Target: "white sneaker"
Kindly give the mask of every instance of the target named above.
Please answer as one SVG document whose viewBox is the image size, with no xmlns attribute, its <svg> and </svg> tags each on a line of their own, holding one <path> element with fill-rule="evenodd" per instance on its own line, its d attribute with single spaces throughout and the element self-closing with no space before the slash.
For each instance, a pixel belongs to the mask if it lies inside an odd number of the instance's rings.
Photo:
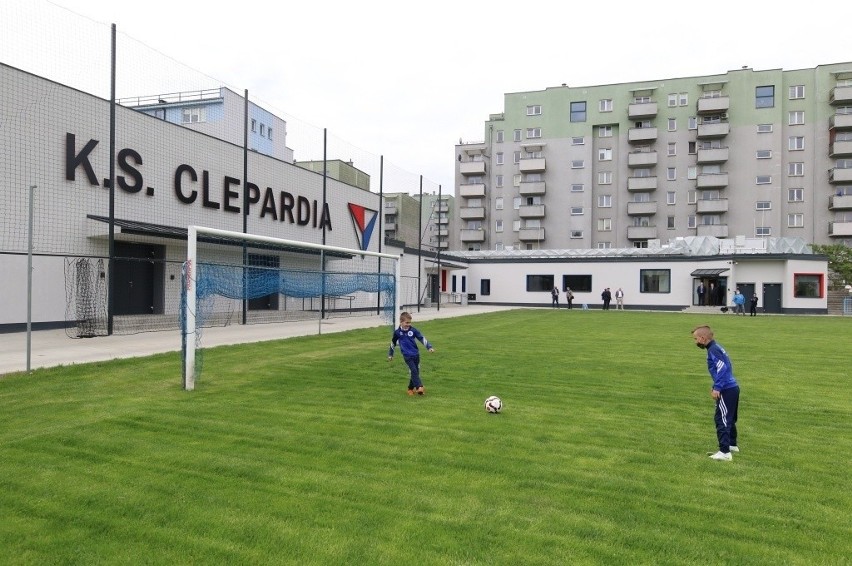
<svg viewBox="0 0 852 566">
<path fill-rule="evenodd" d="M 732 453 L 736 453 L 740 452 L 738 446 L 732 445 L 733 446 L 729 446 L 729 451 Z"/>
<path fill-rule="evenodd" d="M 719 451 L 709 456 L 712 459 L 722 461 L 731 461 L 732 457 L 730 453 L 724 453 L 720 451 Z"/>
</svg>

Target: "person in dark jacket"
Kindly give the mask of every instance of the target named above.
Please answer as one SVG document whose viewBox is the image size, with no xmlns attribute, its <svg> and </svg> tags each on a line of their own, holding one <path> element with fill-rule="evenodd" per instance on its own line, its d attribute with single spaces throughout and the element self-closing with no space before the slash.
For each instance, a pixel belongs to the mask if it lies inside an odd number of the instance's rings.
<svg viewBox="0 0 852 566">
<path fill-rule="evenodd" d="M 756 313 L 758 301 L 758 297 L 756 293 L 754 293 L 749 302 L 750 308 L 750 316 L 756 316 Z"/>
<path fill-rule="evenodd" d="M 612 299 L 612 294 L 609 287 L 604 289 L 601 295 L 603 303 L 603 310 L 609 310 L 610 303 Z"/>
<path fill-rule="evenodd" d="M 705 325 L 697 327 L 691 332 L 697 347 L 707 350 L 707 367 L 713 382 L 710 394 L 715 402 L 715 412 L 714 416 L 719 450 L 709 455 L 711 459 L 722 461 L 729 461 L 733 459 L 731 453 L 739 452 L 736 423 L 738 415 L 738 406 L 740 391 L 738 383 L 734 376 L 731 360 L 723 347 L 715 341 L 713 332 L 710 327 Z"/>
<path fill-rule="evenodd" d="M 399 344 L 405 362 L 409 369 L 410 378 L 408 388 L 408 395 L 424 395 L 425 391 L 420 376 L 420 355 L 417 342 L 421 342 L 430 353 L 435 351 L 432 345 L 419 330 L 411 326 L 412 316 L 407 312 L 401 312 L 399 327 L 394 330 L 388 354 L 388 361 L 392 361 L 397 343 Z"/>
</svg>

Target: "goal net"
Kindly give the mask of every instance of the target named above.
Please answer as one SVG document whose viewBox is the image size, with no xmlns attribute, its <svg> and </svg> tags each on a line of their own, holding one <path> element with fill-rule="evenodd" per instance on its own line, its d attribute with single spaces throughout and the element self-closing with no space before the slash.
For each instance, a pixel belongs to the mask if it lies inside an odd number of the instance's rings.
<svg viewBox="0 0 852 566">
<path fill-rule="evenodd" d="M 247 234 L 198 226 L 188 226 L 187 259 L 182 268 L 182 313 L 181 317 L 184 389 L 192 390 L 202 371 L 202 341 L 204 328 L 238 323 L 242 324 L 315 320 L 341 316 L 382 316 L 392 325 L 399 298 L 400 256 Z"/>
</svg>

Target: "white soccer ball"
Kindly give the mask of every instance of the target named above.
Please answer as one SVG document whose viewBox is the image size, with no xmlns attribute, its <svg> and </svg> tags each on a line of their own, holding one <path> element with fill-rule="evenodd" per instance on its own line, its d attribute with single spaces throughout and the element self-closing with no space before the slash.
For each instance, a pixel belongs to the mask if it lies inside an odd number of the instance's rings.
<svg viewBox="0 0 852 566">
<path fill-rule="evenodd" d="M 499 413 L 502 409 L 503 404 L 500 398 L 496 396 L 490 396 L 485 400 L 484 405 L 485 410 L 489 413 Z"/>
</svg>

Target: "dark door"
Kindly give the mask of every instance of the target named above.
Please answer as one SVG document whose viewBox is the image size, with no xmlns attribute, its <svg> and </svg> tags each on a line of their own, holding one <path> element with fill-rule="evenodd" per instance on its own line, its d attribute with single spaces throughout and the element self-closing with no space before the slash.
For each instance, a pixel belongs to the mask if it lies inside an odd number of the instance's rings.
<svg viewBox="0 0 852 566">
<path fill-rule="evenodd" d="M 763 288 L 763 311 L 766 313 L 783 313 L 782 302 L 782 284 L 778 283 L 764 283 Z"/>
<path fill-rule="evenodd" d="M 162 290 L 164 268 L 163 264 L 164 250 L 162 246 L 115 242 L 115 284 L 113 288 L 113 306 L 115 315 L 155 314 L 162 311 L 163 297 L 155 298 L 155 288 Z"/>
<path fill-rule="evenodd" d="M 270 277 L 277 279 L 280 262 L 278 256 L 272 256 L 253 254 L 248 254 L 248 264 L 252 266 L 261 266 L 265 269 L 249 269 L 250 273 L 250 279 L 253 279 L 252 275 L 256 275 L 256 280 L 261 281 Z M 279 293 L 275 292 L 266 295 L 255 297 L 251 297 L 248 302 L 248 310 L 278 310 L 279 304 Z"/>
</svg>

